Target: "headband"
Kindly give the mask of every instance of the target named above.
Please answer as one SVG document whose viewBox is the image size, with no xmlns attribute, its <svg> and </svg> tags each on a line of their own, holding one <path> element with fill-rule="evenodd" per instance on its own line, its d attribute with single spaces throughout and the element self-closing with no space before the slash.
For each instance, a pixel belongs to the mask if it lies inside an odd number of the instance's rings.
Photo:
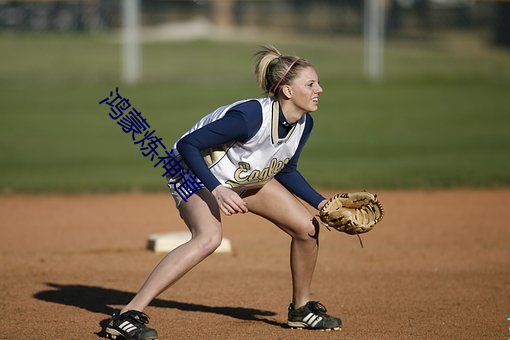
<svg viewBox="0 0 510 340">
<path fill-rule="evenodd" d="M 271 91 L 273 94 L 284 79 L 290 70 L 293 66 L 300 58 L 296 58 L 290 65 L 286 70 L 282 77 L 280 79 L 277 83 L 272 89 Z"/>
</svg>

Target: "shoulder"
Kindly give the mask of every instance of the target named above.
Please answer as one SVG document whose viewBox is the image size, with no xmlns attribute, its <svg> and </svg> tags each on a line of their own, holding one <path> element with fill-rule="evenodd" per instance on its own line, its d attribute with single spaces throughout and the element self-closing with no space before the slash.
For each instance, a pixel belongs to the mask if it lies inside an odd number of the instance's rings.
<svg viewBox="0 0 510 340">
<path fill-rule="evenodd" d="M 259 100 L 255 99 L 249 99 L 233 106 L 228 110 L 227 115 L 233 115 L 237 116 L 241 118 L 245 121 L 247 125 L 253 128 L 255 126 L 259 127 L 262 123 L 262 118 L 263 114 L 262 105 Z"/>
<path fill-rule="evenodd" d="M 262 112 L 262 106 L 258 99 L 249 99 L 247 100 L 242 102 L 231 107 L 229 111 L 237 111 L 245 115 L 254 115 L 261 114 Z"/>
<path fill-rule="evenodd" d="M 262 105 L 260 101 L 256 99 L 250 99 L 236 104 L 230 108 L 225 116 L 237 122 L 236 128 L 243 128 L 246 132 L 247 140 L 255 135 L 262 125 L 263 119 L 263 110 Z"/>
</svg>

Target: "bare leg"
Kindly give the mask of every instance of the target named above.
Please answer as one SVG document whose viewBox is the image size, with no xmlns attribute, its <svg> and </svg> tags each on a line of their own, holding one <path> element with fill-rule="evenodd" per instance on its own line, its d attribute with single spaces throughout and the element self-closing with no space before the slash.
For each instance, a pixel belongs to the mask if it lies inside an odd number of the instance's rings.
<svg viewBox="0 0 510 340">
<path fill-rule="evenodd" d="M 192 239 L 188 242 L 168 253 L 154 269 L 144 283 L 134 298 L 120 311 L 123 313 L 129 310 L 135 310 L 142 311 L 156 297 L 168 288 L 209 255 L 221 244 L 222 236 L 221 219 L 219 209 L 215 199 L 210 192 L 204 189 L 197 192 L 189 198 L 188 202 L 182 202 L 179 207 L 180 214 L 190 230 L 192 234 Z"/>
<path fill-rule="evenodd" d="M 312 279 L 318 255 L 318 243 L 319 225 L 317 221 L 303 204 L 297 199 L 285 188 L 275 180 L 272 180 L 255 194 L 244 198 L 250 211 L 271 221 L 292 237 L 290 253 L 290 261 L 292 277 L 293 291 L 293 304 L 296 309 L 306 304 L 310 299 L 310 291 Z"/>
</svg>

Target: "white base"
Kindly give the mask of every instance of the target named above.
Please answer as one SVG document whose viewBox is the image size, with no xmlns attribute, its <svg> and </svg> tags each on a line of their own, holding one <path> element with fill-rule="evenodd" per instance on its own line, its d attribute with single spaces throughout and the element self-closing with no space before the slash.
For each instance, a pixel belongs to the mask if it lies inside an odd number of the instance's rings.
<svg viewBox="0 0 510 340">
<path fill-rule="evenodd" d="M 173 232 L 153 234 L 149 235 L 148 240 L 148 248 L 155 252 L 169 252 L 181 245 L 187 242 L 191 239 L 191 233 L 187 231 L 182 232 Z M 228 253 L 232 252 L 232 248 L 230 240 L 224 237 L 219 247 L 215 251 L 215 253 Z"/>
</svg>

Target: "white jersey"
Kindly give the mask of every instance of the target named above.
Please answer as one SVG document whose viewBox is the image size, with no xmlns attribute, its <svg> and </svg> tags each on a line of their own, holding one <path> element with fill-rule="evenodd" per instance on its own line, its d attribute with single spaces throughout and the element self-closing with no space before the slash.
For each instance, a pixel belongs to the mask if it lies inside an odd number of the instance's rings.
<svg viewBox="0 0 510 340">
<path fill-rule="evenodd" d="M 244 189 L 261 187 L 276 175 L 290 160 L 294 155 L 297 149 L 304 131 L 307 115 L 303 115 L 287 134 L 284 138 L 279 138 L 278 134 L 279 118 L 279 103 L 271 97 L 256 99 L 262 106 L 262 125 L 255 135 L 246 142 L 236 142 L 226 145 L 222 145 L 206 150 L 202 150 L 202 154 L 209 169 L 222 185 L 232 188 Z M 230 108 L 249 100 L 243 100 L 221 107 L 204 117 L 187 132 L 181 138 L 194 131 L 223 117 Z M 173 150 L 174 154 L 178 155 L 175 143 Z"/>
</svg>

